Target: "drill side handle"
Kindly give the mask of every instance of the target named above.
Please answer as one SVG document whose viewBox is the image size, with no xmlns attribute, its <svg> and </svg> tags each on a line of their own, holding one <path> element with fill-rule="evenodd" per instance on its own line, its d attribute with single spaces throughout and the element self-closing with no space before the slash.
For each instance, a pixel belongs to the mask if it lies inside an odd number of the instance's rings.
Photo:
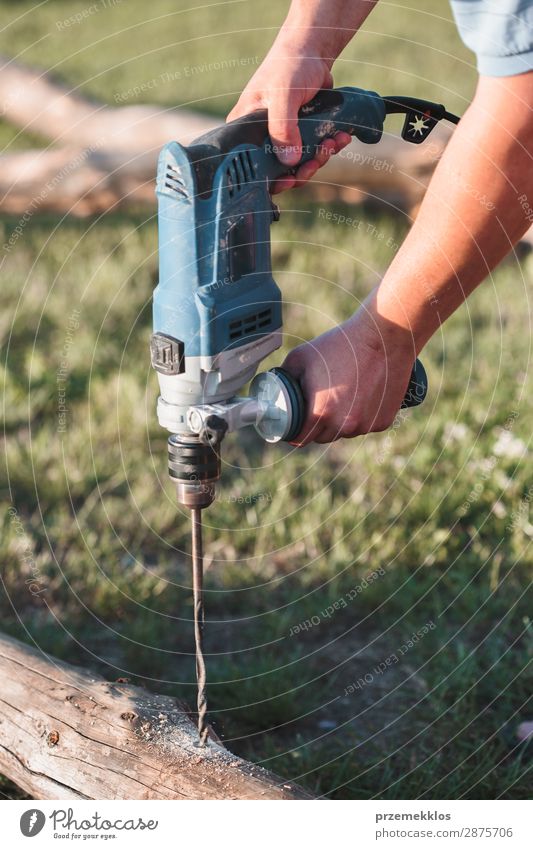
<svg viewBox="0 0 533 849">
<path fill-rule="evenodd" d="M 271 370 L 284 384 L 290 399 L 291 418 L 290 427 L 282 440 L 291 442 L 296 439 L 302 428 L 305 416 L 305 401 L 300 384 L 289 372 L 279 366 Z M 422 403 L 427 395 L 428 385 L 427 375 L 424 367 L 420 360 L 416 359 L 411 374 L 408 386 L 400 409 L 416 407 Z"/>
</svg>

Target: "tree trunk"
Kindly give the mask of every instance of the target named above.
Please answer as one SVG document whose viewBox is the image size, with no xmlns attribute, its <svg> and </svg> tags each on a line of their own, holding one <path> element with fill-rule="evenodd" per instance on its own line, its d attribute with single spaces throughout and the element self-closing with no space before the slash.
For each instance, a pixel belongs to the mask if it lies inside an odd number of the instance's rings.
<svg viewBox="0 0 533 849">
<path fill-rule="evenodd" d="M 290 799 L 311 798 L 301 788 L 231 754 L 213 736 L 204 750 L 196 747 L 196 729 L 185 706 L 174 698 L 153 694 L 124 680 L 109 682 L 97 675 L 65 663 L 4 635 L 0 635 L 0 679 L 2 683 L 0 702 L 0 771 L 36 799 Z"/>
</svg>

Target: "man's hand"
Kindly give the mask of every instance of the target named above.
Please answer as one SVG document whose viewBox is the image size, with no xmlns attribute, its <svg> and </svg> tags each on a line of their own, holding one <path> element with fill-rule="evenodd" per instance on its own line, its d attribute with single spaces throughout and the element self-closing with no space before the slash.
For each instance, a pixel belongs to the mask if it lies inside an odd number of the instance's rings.
<svg viewBox="0 0 533 849">
<path fill-rule="evenodd" d="M 269 133 L 279 160 L 288 167 L 296 166 L 302 155 L 300 134 L 298 128 L 297 117 L 300 107 L 312 99 L 320 88 L 332 88 L 333 82 L 328 63 L 323 59 L 305 54 L 311 51 L 311 46 L 298 48 L 281 38 L 274 45 L 262 64 L 245 89 L 237 104 L 228 116 L 228 120 L 233 120 L 261 108 L 268 109 Z M 301 166 L 294 177 L 278 179 L 272 188 L 272 193 L 299 186 L 312 177 L 329 158 L 350 143 L 350 135 L 340 131 L 333 139 L 327 139 L 320 147 L 315 158 Z"/>
<path fill-rule="evenodd" d="M 310 442 L 327 443 L 343 437 L 353 437 L 367 433 L 382 431 L 391 426 L 405 396 L 416 354 L 410 334 L 398 333 L 397 328 L 376 321 L 368 307 L 364 305 L 353 317 L 343 324 L 290 352 L 282 366 L 300 381 L 306 404 L 306 417 L 302 431 L 292 444 L 301 446 Z"/>
<path fill-rule="evenodd" d="M 300 379 L 308 407 L 306 423 L 296 444 L 327 441 L 383 429 L 390 426 L 404 397 L 414 359 L 434 333 L 518 241 L 530 226 L 533 214 L 533 72 L 504 78 L 481 77 L 474 101 L 462 119 L 437 166 L 415 222 L 379 286 L 356 315 L 340 327 L 292 351 L 286 361 L 287 370 Z"/>
<path fill-rule="evenodd" d="M 244 91 L 227 120 L 233 120 L 260 108 L 268 109 L 269 131 L 273 144 L 279 149 L 277 155 L 281 162 L 289 167 L 295 167 L 301 159 L 301 139 L 297 124 L 298 109 L 314 97 L 319 89 L 332 87 L 331 67 L 334 61 L 369 14 L 378 0 L 292 0 L 287 17 L 268 55 Z M 350 135 L 341 131 L 332 139 L 328 139 L 321 146 L 315 158 L 301 166 L 294 177 L 279 179 L 272 188 L 273 193 L 301 185 L 311 177 L 328 160 L 332 153 L 337 153 L 350 142 Z"/>
</svg>

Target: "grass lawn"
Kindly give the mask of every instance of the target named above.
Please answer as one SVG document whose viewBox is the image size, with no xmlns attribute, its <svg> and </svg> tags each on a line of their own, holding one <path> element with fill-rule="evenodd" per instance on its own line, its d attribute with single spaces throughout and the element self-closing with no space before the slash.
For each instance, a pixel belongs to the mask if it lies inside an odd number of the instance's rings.
<svg viewBox="0 0 533 849">
<path fill-rule="evenodd" d="M 533 259 L 511 256 L 430 343 L 423 355 L 432 388 L 425 404 L 388 433 L 301 450 L 263 444 L 251 433 L 225 440 L 223 480 L 216 503 L 206 513 L 206 616 L 210 717 L 229 748 L 329 798 L 526 798 L 530 785 L 527 764 L 508 754 L 498 735 L 504 723 L 528 715 L 531 647 L 532 488 L 530 452 L 532 407 L 530 300 L 533 284 Z M 157 382 L 149 366 L 150 303 L 157 276 L 156 225 L 152 212 L 79 221 L 33 216 L 12 251 L 3 251 L 0 324 L 3 349 L 5 471 L 0 479 L 3 630 L 61 657 L 195 702 L 188 515 L 178 510 L 166 470 L 166 436 L 155 420 Z M 218 61 L 263 55 L 286 4 L 273 2 L 262 8 L 259 28 L 256 3 L 234 2 L 186 10 L 186 3 L 118 3 L 62 30 L 84 4 L 51 0 L 36 6 L 28 2 L 6 3 L 10 53 L 47 68 L 87 94 L 109 101 L 168 70 L 183 76 L 128 102 L 188 103 L 223 115 L 252 71 L 251 63 L 221 72 L 184 70 Z M 410 222 L 383 209 L 330 207 L 363 220 L 360 229 L 325 221 L 320 206 L 301 193 L 282 197 L 283 217 L 272 231 L 274 273 L 285 295 L 285 350 L 348 317 L 383 273 Z M 459 44 L 444 1 L 383 3 L 338 64 L 337 82 L 432 97 L 461 112 L 472 93 L 475 77 L 470 56 Z M 0 138 L 7 150 L 36 142 L 3 126 Z M 8 240 L 19 220 L 0 218 L 0 246 Z M 59 388 L 65 377 L 65 428 L 58 420 Z M 41 591 L 32 596 L 27 585 L 35 577 Z"/>
</svg>

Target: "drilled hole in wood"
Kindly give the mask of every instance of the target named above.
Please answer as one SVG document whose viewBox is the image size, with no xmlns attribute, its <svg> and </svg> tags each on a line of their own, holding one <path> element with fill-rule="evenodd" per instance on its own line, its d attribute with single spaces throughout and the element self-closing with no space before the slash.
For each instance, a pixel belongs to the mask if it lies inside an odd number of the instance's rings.
<svg viewBox="0 0 533 849">
<path fill-rule="evenodd" d="M 51 747 L 56 745 L 59 741 L 59 733 L 57 730 L 53 730 L 48 734 L 47 739 L 47 744 Z"/>
<path fill-rule="evenodd" d="M 136 718 L 136 714 L 133 712 L 124 712 L 120 714 L 121 719 L 125 720 L 126 721 L 132 721 Z"/>
</svg>

